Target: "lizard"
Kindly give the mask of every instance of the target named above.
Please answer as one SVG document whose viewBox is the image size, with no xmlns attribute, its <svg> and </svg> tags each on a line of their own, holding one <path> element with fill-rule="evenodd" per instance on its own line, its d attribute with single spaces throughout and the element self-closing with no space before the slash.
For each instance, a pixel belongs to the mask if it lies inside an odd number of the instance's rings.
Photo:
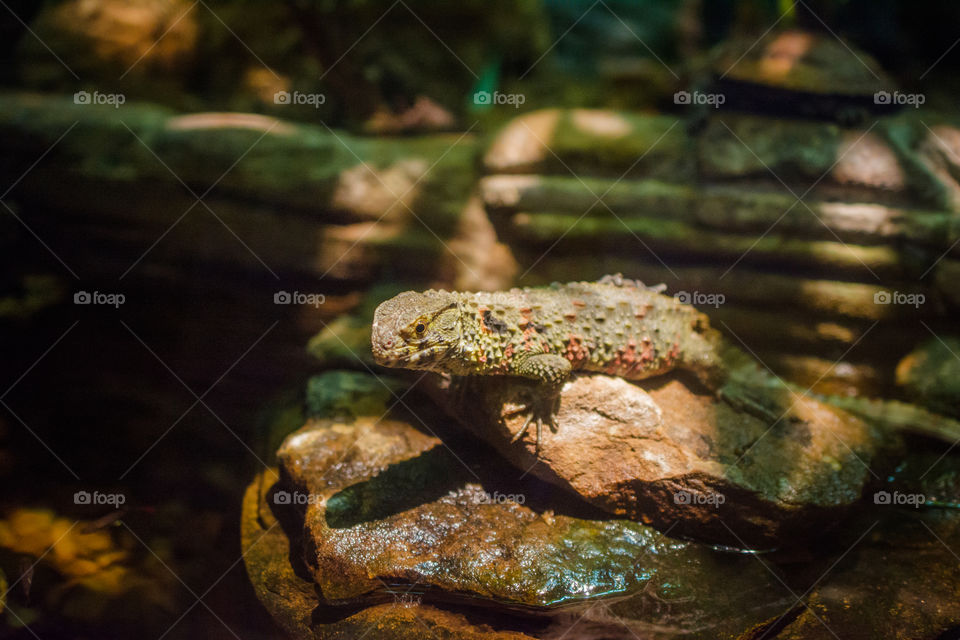
<svg viewBox="0 0 960 640">
<path fill-rule="evenodd" d="M 553 416 L 564 383 L 577 371 L 602 373 L 637 382 L 678 370 L 690 372 L 708 390 L 731 405 L 773 424 L 786 417 L 779 407 L 766 405 L 763 387 L 810 393 L 780 379 L 710 326 L 709 318 L 691 305 L 663 293 L 665 286 L 649 287 L 616 274 L 593 282 L 554 283 L 546 287 L 520 288 L 499 292 L 406 291 L 380 304 L 375 311 L 371 335 L 373 359 L 382 366 L 431 371 L 456 376 L 508 375 L 536 381 L 533 399 L 519 411 L 526 413 L 525 422 L 511 440 L 518 441 L 534 421 L 536 425 L 536 444 L 538 452 L 544 423 L 556 428 Z M 837 398 L 813 393 L 816 398 L 887 429 L 912 431 L 952 442 L 960 437 L 960 422 L 901 402 L 860 398 Z"/>
<path fill-rule="evenodd" d="M 709 391 L 718 392 L 727 378 L 729 369 L 724 360 L 725 343 L 720 333 L 709 325 L 709 319 L 694 307 L 662 294 L 664 286 L 650 287 L 617 275 L 594 282 L 578 282 L 497 292 L 462 293 L 438 290 L 404 292 L 380 304 L 375 312 L 371 338 L 374 360 L 384 366 L 433 371 L 458 376 L 510 375 L 535 380 L 539 385 L 533 399 L 523 410 L 528 414 L 522 427 L 512 438 L 516 442 L 535 421 L 539 445 L 544 422 L 553 426 L 553 409 L 564 383 L 574 371 L 597 372 L 638 381 L 679 369 L 692 373 Z"/>
</svg>

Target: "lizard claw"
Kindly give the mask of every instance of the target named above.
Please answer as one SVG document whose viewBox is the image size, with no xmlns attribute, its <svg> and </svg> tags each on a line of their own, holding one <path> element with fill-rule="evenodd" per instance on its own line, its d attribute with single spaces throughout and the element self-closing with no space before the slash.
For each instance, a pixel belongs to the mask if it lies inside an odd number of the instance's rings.
<svg viewBox="0 0 960 640">
<path fill-rule="evenodd" d="M 543 411 L 541 407 L 531 404 L 525 407 L 516 413 L 526 413 L 526 417 L 522 426 L 511 439 L 511 443 L 514 443 L 521 439 L 531 424 L 536 422 L 536 433 L 535 450 L 538 455 L 541 447 L 543 425 L 545 423 L 555 431 L 556 426 L 550 411 Z"/>
</svg>

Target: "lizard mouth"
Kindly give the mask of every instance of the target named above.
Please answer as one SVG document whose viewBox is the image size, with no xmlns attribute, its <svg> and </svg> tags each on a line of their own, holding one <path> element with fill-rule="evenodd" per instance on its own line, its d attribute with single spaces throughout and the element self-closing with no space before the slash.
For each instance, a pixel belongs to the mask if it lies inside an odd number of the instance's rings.
<svg viewBox="0 0 960 640">
<path fill-rule="evenodd" d="M 432 368 L 438 357 L 448 350 L 447 345 L 436 345 L 412 349 L 408 346 L 403 345 L 399 347 L 390 349 L 386 348 L 374 349 L 375 360 L 383 366 L 428 369 Z"/>
</svg>

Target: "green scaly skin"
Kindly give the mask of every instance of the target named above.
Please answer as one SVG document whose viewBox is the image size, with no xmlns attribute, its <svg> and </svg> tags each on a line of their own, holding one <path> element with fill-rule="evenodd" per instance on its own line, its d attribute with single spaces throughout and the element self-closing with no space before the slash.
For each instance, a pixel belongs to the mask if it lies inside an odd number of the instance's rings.
<svg viewBox="0 0 960 640">
<path fill-rule="evenodd" d="M 458 376 L 508 375 L 537 381 L 539 389 L 526 408 L 527 419 L 513 439 L 518 440 L 535 420 L 539 447 L 543 422 L 553 425 L 553 416 L 562 386 L 574 371 L 596 372 L 638 381 L 680 369 L 692 373 L 711 391 L 731 405 L 772 424 L 786 417 L 779 405 L 770 404 L 771 390 L 806 392 L 788 384 L 758 366 L 755 360 L 728 342 L 709 323 L 707 316 L 674 298 L 619 276 L 607 276 L 598 282 L 580 282 L 498 292 L 465 293 L 444 291 L 406 292 L 382 303 L 376 310 L 371 336 L 374 359 L 383 366 L 431 371 Z M 910 430 L 952 442 L 960 438 L 960 423 L 911 405 L 891 401 L 816 396 L 821 400 L 850 412 L 888 431 Z"/>
</svg>

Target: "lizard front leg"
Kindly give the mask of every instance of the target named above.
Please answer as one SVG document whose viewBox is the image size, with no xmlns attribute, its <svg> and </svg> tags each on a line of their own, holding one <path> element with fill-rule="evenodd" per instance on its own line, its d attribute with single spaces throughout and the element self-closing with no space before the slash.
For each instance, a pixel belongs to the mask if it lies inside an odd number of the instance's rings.
<svg viewBox="0 0 960 640">
<path fill-rule="evenodd" d="M 560 355 L 539 353 L 524 357 L 515 365 L 512 372 L 516 375 L 535 380 L 539 383 L 535 392 L 535 396 L 520 412 L 528 412 L 524 424 L 510 442 L 515 442 L 521 438 L 531 423 L 535 421 L 537 426 L 536 437 L 536 450 L 539 454 L 543 423 L 547 421 L 548 425 L 555 426 L 553 416 L 562 386 L 569 377 L 571 370 L 571 362 Z"/>
</svg>

